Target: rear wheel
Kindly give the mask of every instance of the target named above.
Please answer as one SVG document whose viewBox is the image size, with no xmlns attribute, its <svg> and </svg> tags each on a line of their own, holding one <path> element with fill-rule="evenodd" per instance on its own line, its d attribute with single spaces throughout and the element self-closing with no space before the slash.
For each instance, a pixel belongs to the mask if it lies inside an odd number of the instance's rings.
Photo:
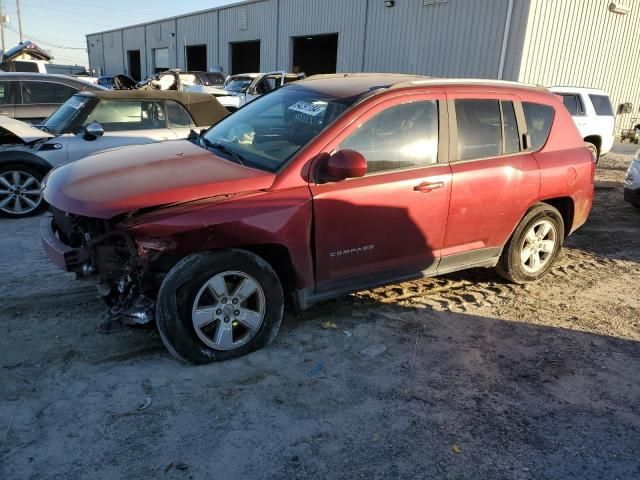
<svg viewBox="0 0 640 480">
<path fill-rule="evenodd" d="M 29 166 L 20 164 L 6 164 L 0 166 L 0 215 L 12 218 L 21 218 L 31 216 L 43 210 L 46 206 L 41 194 L 41 182 L 44 176 L 42 172 Z"/>
<path fill-rule="evenodd" d="M 564 226 L 562 218 L 558 210 L 548 204 L 537 204 L 524 217 L 505 246 L 500 259 L 496 268 L 499 274 L 505 278 L 515 283 L 525 283 L 538 280 L 550 270 L 562 246 L 564 237 Z"/>
<path fill-rule="evenodd" d="M 156 311 L 158 328 L 163 342 L 169 351 L 177 358 L 194 363 L 200 364 L 229 359 L 249 353 L 271 342 L 277 333 L 283 316 L 283 293 L 278 276 L 268 263 L 256 255 L 242 250 L 226 250 L 221 252 L 192 254 L 181 261 L 166 275 L 158 295 Z"/>
</svg>

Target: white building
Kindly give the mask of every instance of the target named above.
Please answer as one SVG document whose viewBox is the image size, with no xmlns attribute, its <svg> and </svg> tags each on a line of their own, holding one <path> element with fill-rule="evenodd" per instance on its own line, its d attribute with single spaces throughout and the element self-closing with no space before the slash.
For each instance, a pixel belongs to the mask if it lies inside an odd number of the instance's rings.
<svg viewBox="0 0 640 480">
<path fill-rule="evenodd" d="M 640 0 L 611 1 L 607 0 L 250 0 L 241 3 L 98 33 L 87 35 L 90 66 L 98 73 L 108 75 L 124 73 L 139 79 L 166 68 L 206 70 L 218 65 L 230 73 L 276 70 L 303 71 L 307 73 L 368 71 L 415 73 L 437 76 L 499 78 L 546 85 L 568 85 L 601 88 L 610 93 L 614 109 L 624 103 L 632 103 L 632 112 L 617 115 L 616 128 L 627 128 L 634 117 L 640 117 L 640 56 L 637 52 L 640 21 Z"/>
</svg>

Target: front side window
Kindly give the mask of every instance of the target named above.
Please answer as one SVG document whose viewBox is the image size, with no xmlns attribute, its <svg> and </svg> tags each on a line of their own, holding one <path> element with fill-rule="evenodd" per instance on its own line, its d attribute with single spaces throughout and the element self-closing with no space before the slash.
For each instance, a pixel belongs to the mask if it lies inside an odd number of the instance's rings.
<svg viewBox="0 0 640 480">
<path fill-rule="evenodd" d="M 436 101 L 418 101 L 393 106 L 377 114 L 363 124 L 338 146 L 338 150 L 349 149 L 357 151 L 363 155 L 367 161 L 367 174 L 394 170 L 428 166 L 437 162 L 438 142 L 438 109 Z"/>
<path fill-rule="evenodd" d="M 609 97 L 605 95 L 600 95 L 590 94 L 589 97 L 594 107 L 597 116 L 614 116 L 613 112 Z"/>
<path fill-rule="evenodd" d="M 110 100 L 102 99 L 87 117 L 84 123 L 85 126 L 91 123 L 99 123 L 103 128 L 105 132 L 112 131 L 143 130 L 165 128 L 167 127 L 166 115 L 164 107 L 164 102 L 160 101 L 136 100 Z"/>
<path fill-rule="evenodd" d="M 206 132 L 200 139 L 200 145 L 227 159 L 247 166 L 275 172 L 323 129 L 332 123 L 348 108 L 370 91 L 366 91 L 350 96 L 341 97 L 335 93 L 327 93 L 295 84 L 274 91 L 251 102 L 225 118 Z"/>
<path fill-rule="evenodd" d="M 190 127 L 194 125 L 194 123 L 190 116 L 188 112 L 182 105 L 175 101 L 171 100 L 167 100 L 166 103 L 167 119 L 169 127 L 175 128 L 186 127 Z"/>
<path fill-rule="evenodd" d="M 496 100 L 472 99 L 455 100 L 455 107 L 457 127 L 458 151 L 458 160 L 466 160 L 497 156 L 502 154 L 502 132 L 500 102 Z"/>
<path fill-rule="evenodd" d="M 22 104 L 62 104 L 72 95 L 76 93 L 77 89 L 68 86 L 50 82 L 36 81 L 23 81 L 21 84 Z"/>
<path fill-rule="evenodd" d="M 531 144 L 528 150 L 539 150 L 546 142 L 550 132 L 554 116 L 554 110 L 551 106 L 529 102 L 522 102 L 527 128 L 527 132 L 531 138 Z"/>
<path fill-rule="evenodd" d="M 584 109 L 579 95 L 573 94 L 561 94 L 563 98 L 563 102 L 565 106 L 569 112 L 572 116 L 579 116 L 584 115 Z"/>
</svg>

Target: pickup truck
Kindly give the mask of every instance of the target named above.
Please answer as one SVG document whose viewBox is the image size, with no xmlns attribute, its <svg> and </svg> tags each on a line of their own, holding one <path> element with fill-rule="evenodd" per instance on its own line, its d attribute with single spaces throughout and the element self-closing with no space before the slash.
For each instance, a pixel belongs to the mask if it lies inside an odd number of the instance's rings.
<svg viewBox="0 0 640 480">
<path fill-rule="evenodd" d="M 288 83 L 305 78 L 305 73 L 297 74 L 288 73 L 282 71 L 263 73 L 249 73 L 229 76 L 221 88 L 207 87 L 196 85 L 184 87 L 184 91 L 188 91 L 208 93 L 214 95 L 221 104 L 226 107 L 228 111 L 232 112 L 262 95 L 281 87 Z"/>
</svg>

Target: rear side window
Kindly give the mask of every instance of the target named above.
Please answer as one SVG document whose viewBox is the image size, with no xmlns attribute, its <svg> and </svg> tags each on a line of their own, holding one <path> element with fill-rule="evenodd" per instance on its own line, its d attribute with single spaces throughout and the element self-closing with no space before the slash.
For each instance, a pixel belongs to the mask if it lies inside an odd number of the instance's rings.
<svg viewBox="0 0 640 480">
<path fill-rule="evenodd" d="M 529 102 L 522 102 L 527 128 L 527 132 L 531 138 L 531 145 L 528 150 L 538 150 L 546 143 L 553 122 L 554 114 L 554 110 L 551 106 Z"/>
<path fill-rule="evenodd" d="M 573 94 L 562 94 L 564 104 L 567 109 L 572 116 L 577 116 L 584 115 L 584 109 L 579 95 Z"/>
<path fill-rule="evenodd" d="M 613 116 L 613 112 L 611 104 L 608 96 L 604 95 L 598 95 L 590 94 L 589 97 L 593 105 L 596 115 L 601 116 Z"/>
<path fill-rule="evenodd" d="M 68 86 L 50 82 L 36 81 L 23 81 L 21 84 L 22 104 L 63 104 L 68 98 L 77 93 L 77 89 Z"/>
<path fill-rule="evenodd" d="M 367 174 L 395 170 L 427 166 L 437 162 L 438 140 L 438 109 L 436 101 L 416 101 L 393 106 L 377 114 L 363 124 L 339 145 L 338 150 L 347 149 L 357 150 L 367 159 Z"/>
<path fill-rule="evenodd" d="M 483 100 L 470 99 L 466 100 L 456 100 L 455 105 L 458 141 L 458 160 L 464 160 L 497 156 L 502 155 L 502 132 L 500 104 L 499 100 Z"/>
</svg>

